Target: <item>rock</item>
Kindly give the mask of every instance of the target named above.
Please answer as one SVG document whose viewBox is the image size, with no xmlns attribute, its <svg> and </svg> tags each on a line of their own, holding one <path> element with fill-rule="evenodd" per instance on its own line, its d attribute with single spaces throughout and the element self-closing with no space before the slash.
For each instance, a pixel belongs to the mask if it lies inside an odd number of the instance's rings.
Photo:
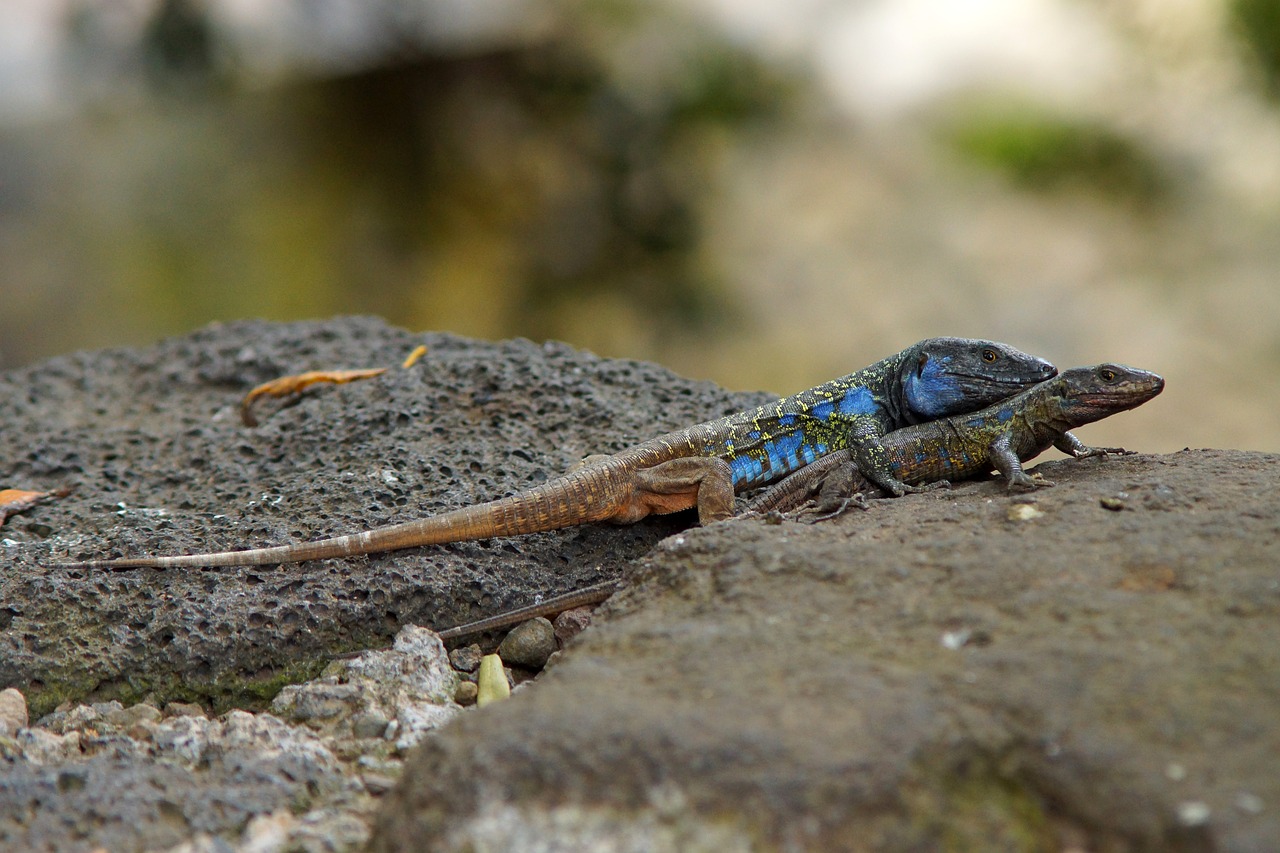
<svg viewBox="0 0 1280 853">
<path fill-rule="evenodd" d="M 378 711 L 371 711 L 360 714 L 354 718 L 352 723 L 353 735 L 357 738 L 383 738 L 390 720 L 385 715 Z"/>
<path fill-rule="evenodd" d="M 332 728 L 336 723 L 348 721 L 359 707 L 364 706 L 362 686 L 352 684 L 340 683 L 337 675 L 298 685 L 291 685 L 283 689 L 272 703 L 272 710 L 294 721 L 305 722 L 317 729 Z"/>
<path fill-rule="evenodd" d="M 477 683 L 473 681 L 460 681 L 454 695 L 454 701 L 461 706 L 468 706 L 473 704 L 477 701 L 479 689 Z"/>
<path fill-rule="evenodd" d="M 533 670 L 540 670 L 545 664 L 547 659 L 556 649 L 555 631 L 550 621 L 542 617 L 538 617 L 526 621 L 518 625 L 509 632 L 498 647 L 498 653 L 504 663 Z"/>
<path fill-rule="evenodd" d="M 0 578 L 0 684 L 22 689 L 35 720 L 67 698 L 105 700 L 199 701 L 218 712 L 234 707 L 263 708 L 283 685 L 315 678 L 338 652 L 383 646 L 406 624 L 443 626 L 612 578 L 688 519 L 662 518 L 624 528 L 604 525 L 515 539 L 227 572 L 179 572 L 163 575 L 163 593 L 141 573 L 87 573 L 56 568 L 57 561 L 125 553 L 176 552 L 294 541 L 401 521 L 541 483 L 602 441 L 600 413 L 607 413 L 607 441 L 626 443 L 766 399 L 766 395 L 731 394 L 644 363 L 607 360 L 554 343 L 470 341 L 445 334 L 413 334 L 372 318 L 345 318 L 326 322 L 219 324 L 142 349 L 76 354 L 0 373 L 0 399 L 6 400 L 0 446 L 23 449 L 5 473 L 34 487 L 78 486 L 67 498 L 33 509 L 23 517 L 48 528 L 50 534 L 4 548 L 6 570 Z M 395 365 L 421 343 L 430 353 L 414 367 L 356 383 L 311 389 L 294 405 L 271 411 L 255 429 L 241 424 L 236 409 L 245 391 L 303 365 Z"/>
<path fill-rule="evenodd" d="M 141 737 L 147 730 L 148 726 L 155 723 L 161 719 L 162 713 L 159 709 L 152 705 L 144 703 L 139 703 L 126 708 L 113 709 L 102 716 L 103 724 L 116 730 L 128 732 L 131 737 Z"/>
<path fill-rule="evenodd" d="M 483 653 L 479 645 L 474 644 L 455 649 L 449 653 L 449 659 L 452 666 L 461 672 L 473 673 L 478 670 Z"/>
<path fill-rule="evenodd" d="M 66 557 L 281 542 L 389 523 L 543 482 L 583 452 L 608 449 L 764 400 L 681 380 L 657 368 L 523 342 L 482 344 L 355 319 L 319 324 L 226 324 L 140 350 L 76 355 L 0 375 L 0 447 L 18 448 L 10 474 L 43 488 L 78 482 L 75 494 L 23 517 L 48 533 L 7 545 L 0 585 L 0 683 L 22 689 L 36 722 L 1 740 L 0 849 L 234 850 L 252 843 L 301 850 L 361 850 L 382 801 L 374 850 L 556 847 L 586 849 L 827 849 L 854 839 L 868 848 L 1272 850 L 1280 831 L 1278 695 L 1265 676 L 1280 671 L 1280 600 L 1273 567 L 1280 457 L 1223 450 L 1055 462 L 1040 466 L 1059 487 L 1035 493 L 1038 520 L 1008 524 L 1006 490 L 997 482 L 960 483 L 950 492 L 871 502 L 869 510 L 814 526 L 742 518 L 677 535 L 690 514 L 520 538 L 301 564 L 205 572 L 75 572 L 53 565 Z M 631 581 L 594 628 L 562 653 L 554 676 L 526 684 L 504 703 L 451 725 L 460 679 L 426 625 L 455 624 L 543 596 L 622 576 Z M 422 340 L 432 347 L 423 363 L 364 383 L 314 389 L 249 430 L 235 419 L 239 394 L 300 364 L 391 365 Z M 197 699 L 219 716 L 170 712 L 171 702 Z M 1122 513 L 1104 509 L 1101 497 L 1125 495 Z M 333 662 L 354 648 L 386 646 L 396 647 Z"/>
<path fill-rule="evenodd" d="M 1274 570 L 1275 531 L 1280 528 L 1280 456 L 1228 450 L 1051 462 L 1040 466 L 1058 486 L 1035 495 L 1045 519 L 1007 524 L 1004 485 L 994 481 L 958 484 L 949 491 L 872 502 L 870 510 L 816 526 L 735 519 L 664 541 L 610 606 L 610 616 L 572 646 L 552 677 L 516 693 L 500 708 L 444 730 L 408 760 L 401 783 L 387 797 L 370 848 L 377 853 L 414 850 L 427 837 L 434 851 L 519 848 L 534 839 L 571 848 L 844 849 L 853 838 L 862 849 L 1106 849 L 1271 851 L 1280 835 L 1280 781 L 1274 759 L 1280 748 L 1280 594 Z M 1192 510 L 1167 500 L 1132 500 L 1120 514 L 1101 507 L 1099 494 L 1188 496 Z"/>
<path fill-rule="evenodd" d="M 11 737 L 17 734 L 20 729 L 26 728 L 29 722 L 28 711 L 25 698 L 21 692 L 14 688 L 6 688 L 0 692 L 0 737 Z"/>
<path fill-rule="evenodd" d="M 183 716 L 193 716 L 206 717 L 205 709 L 198 704 L 178 702 L 168 702 L 164 708 L 164 717 Z"/>
<path fill-rule="evenodd" d="M 557 642 L 560 647 L 565 646 L 591 623 L 594 610 L 588 607 L 579 607 L 560 613 L 553 622 L 554 631 Z"/>
</svg>

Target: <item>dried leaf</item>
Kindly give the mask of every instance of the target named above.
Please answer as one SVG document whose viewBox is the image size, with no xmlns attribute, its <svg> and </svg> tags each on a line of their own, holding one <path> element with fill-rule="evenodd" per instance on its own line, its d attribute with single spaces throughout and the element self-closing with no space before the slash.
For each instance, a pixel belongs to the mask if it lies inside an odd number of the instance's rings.
<svg viewBox="0 0 1280 853">
<path fill-rule="evenodd" d="M 408 369 L 418 362 L 427 351 L 426 345 L 420 345 L 413 350 L 406 358 L 401 365 L 401 369 Z"/>
<path fill-rule="evenodd" d="M 377 376 L 386 372 L 387 368 L 373 369 L 312 371 L 276 379 L 258 386 L 246 394 L 241 403 L 241 417 L 246 426 L 254 426 L 258 423 L 251 410 L 253 403 L 259 398 L 265 396 L 280 397 L 302 393 L 306 389 L 317 384 L 341 384 Z"/>
<path fill-rule="evenodd" d="M 0 526 L 11 515 L 27 510 L 41 503 L 63 497 L 70 493 L 71 488 L 64 488 L 45 492 L 16 489 L 8 489 L 0 490 Z"/>
</svg>

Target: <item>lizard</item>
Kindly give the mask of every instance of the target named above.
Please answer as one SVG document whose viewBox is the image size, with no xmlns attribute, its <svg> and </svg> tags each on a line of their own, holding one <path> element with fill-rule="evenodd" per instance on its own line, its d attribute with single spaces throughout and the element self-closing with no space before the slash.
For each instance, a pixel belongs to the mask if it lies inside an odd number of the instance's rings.
<svg viewBox="0 0 1280 853">
<path fill-rule="evenodd" d="M 1068 431 L 1142 404 L 1161 393 L 1165 380 L 1155 373 L 1106 362 L 1095 366 L 1069 369 L 1014 396 L 972 414 L 948 417 L 895 430 L 880 441 L 895 475 L 908 484 L 941 483 L 985 473 L 994 467 L 1004 476 L 1010 489 L 1053 486 L 1053 481 L 1032 478 L 1020 465 L 1053 445 L 1078 459 L 1131 452 L 1120 448 L 1087 447 Z M 827 518 L 840 513 L 850 502 L 849 497 L 873 485 L 858 473 L 847 448 L 833 452 L 782 479 L 746 504 L 742 515 L 795 510 L 821 487 L 817 511 Z M 582 589 L 442 631 L 442 640 L 503 628 L 540 615 L 549 615 L 609 598 L 620 586 L 616 581 Z"/>
<path fill-rule="evenodd" d="M 895 430 L 881 439 L 893 472 L 905 482 L 919 486 L 926 483 L 943 484 L 996 469 L 1005 478 L 1008 489 L 1052 486 L 1054 482 L 1029 476 L 1020 465 L 1053 446 L 1077 459 L 1131 452 L 1121 448 L 1089 447 L 1078 440 L 1069 430 L 1136 407 L 1157 396 L 1163 390 L 1164 378 L 1151 372 L 1110 362 L 1093 366 L 1073 368 L 1005 400 L 974 413 L 944 418 Z M 744 512 L 785 512 L 796 508 L 815 492 L 819 492 L 817 511 L 838 511 L 871 483 L 859 475 L 846 451 L 837 451 L 788 476 L 747 503 Z"/>
<path fill-rule="evenodd" d="M 942 337 L 926 339 L 864 369 L 757 408 L 674 431 L 610 455 L 590 456 L 567 474 L 511 496 L 373 530 L 297 544 L 190 555 L 98 559 L 58 564 L 63 569 L 99 569 L 213 567 L 285 563 L 374 553 L 425 545 L 534 533 L 599 521 L 629 524 L 647 517 L 696 507 L 702 525 L 732 516 L 735 494 L 769 484 L 831 452 L 847 448 L 859 471 L 891 495 L 899 496 L 913 489 L 893 474 L 879 439 L 895 428 L 979 408 L 1057 374 L 1051 363 L 995 341 Z"/>
</svg>

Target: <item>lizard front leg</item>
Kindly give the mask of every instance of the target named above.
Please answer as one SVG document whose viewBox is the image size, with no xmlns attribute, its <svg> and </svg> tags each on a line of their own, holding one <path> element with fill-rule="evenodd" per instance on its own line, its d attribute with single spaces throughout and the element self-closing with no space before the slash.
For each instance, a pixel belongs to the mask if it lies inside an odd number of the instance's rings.
<svg viewBox="0 0 1280 853">
<path fill-rule="evenodd" d="M 1016 487 L 1031 488 L 1054 486 L 1052 481 L 1033 478 L 1022 470 L 1020 458 L 1011 448 L 1012 433 L 1004 432 L 988 447 L 988 458 L 1001 474 L 1005 477 L 1010 490 Z"/>
<path fill-rule="evenodd" d="M 1132 455 L 1137 452 L 1117 447 L 1091 447 L 1084 444 L 1070 432 L 1063 432 L 1054 442 L 1054 446 L 1061 451 L 1070 455 L 1077 459 L 1081 459 L 1111 454 L 1120 455 Z"/>
</svg>

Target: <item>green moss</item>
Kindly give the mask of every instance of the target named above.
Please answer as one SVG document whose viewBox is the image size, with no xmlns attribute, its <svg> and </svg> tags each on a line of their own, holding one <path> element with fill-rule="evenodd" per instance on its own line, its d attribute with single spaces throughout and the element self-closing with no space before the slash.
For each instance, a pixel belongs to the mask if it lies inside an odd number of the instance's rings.
<svg viewBox="0 0 1280 853">
<path fill-rule="evenodd" d="M 919 783 L 904 793 L 912 818 L 910 822 L 919 841 L 937 849 L 949 851 L 989 850 L 996 851 L 1045 851 L 1057 849 L 1046 805 L 1036 792 L 1001 770 L 996 759 L 975 755 L 959 759 L 949 754 L 934 763 L 927 758 L 919 764 Z"/>
<path fill-rule="evenodd" d="M 971 162 L 999 171 L 1020 186 L 1033 191 L 1053 191 L 1070 188 L 1113 198 L 1123 198 L 1144 203 L 1154 201 L 1166 192 L 1166 179 L 1157 161 L 1140 144 L 1099 123 L 1078 118 L 1055 115 L 1036 108 L 1014 105 L 966 111 L 961 117 L 948 123 L 943 136 L 951 147 Z"/>
<path fill-rule="evenodd" d="M 32 719 L 39 719 L 64 702 L 85 703 L 118 701 L 127 706 L 143 701 L 152 701 L 162 706 L 171 701 L 195 703 L 211 706 L 217 714 L 231 709 L 264 710 L 284 686 L 309 680 L 318 676 L 328 663 L 327 658 L 298 663 L 266 673 L 244 677 L 228 674 L 203 682 L 167 675 L 155 678 L 139 676 L 117 681 L 102 681 L 77 672 L 64 678 L 48 677 L 41 683 L 27 686 L 24 690 Z"/>
<path fill-rule="evenodd" d="M 1248 58 L 1255 63 L 1272 98 L 1280 99 L 1280 4 L 1273 0 L 1231 0 L 1228 7 L 1228 18 L 1231 27 Z"/>
</svg>

